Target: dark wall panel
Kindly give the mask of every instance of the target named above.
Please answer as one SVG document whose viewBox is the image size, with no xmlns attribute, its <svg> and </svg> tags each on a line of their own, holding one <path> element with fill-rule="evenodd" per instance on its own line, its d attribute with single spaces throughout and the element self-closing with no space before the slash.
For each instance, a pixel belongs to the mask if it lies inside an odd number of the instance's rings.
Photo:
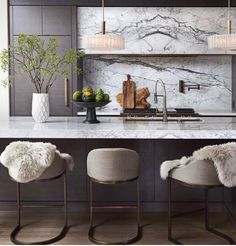
<svg viewBox="0 0 236 246">
<path fill-rule="evenodd" d="M 13 21 L 12 19 L 13 25 L 13 35 L 18 35 L 21 33 L 33 34 L 42 35 L 42 21 L 41 23 L 42 10 L 41 6 L 14 6 L 13 9 Z"/>
<path fill-rule="evenodd" d="M 62 6 L 43 6 L 43 18 L 42 16 L 43 24 L 43 35 L 71 35 L 72 30 L 71 21 L 71 8 L 69 5 L 68 7 Z"/>
<path fill-rule="evenodd" d="M 76 7 L 68 6 L 14 6 L 10 8 L 10 40 L 12 45 L 14 42 L 14 38 L 21 33 L 24 33 L 29 35 L 34 34 L 40 35 L 42 39 L 47 41 L 51 35 L 56 38 L 59 46 L 58 49 L 60 54 L 64 55 L 65 51 L 70 48 L 77 49 L 77 37 L 76 33 L 77 27 L 77 18 Z M 77 89 L 78 80 L 76 71 L 71 65 L 68 69 L 69 73 L 68 80 L 68 90 L 67 101 L 66 99 L 64 77 L 60 74 L 50 90 L 50 95 L 49 99 L 50 103 L 50 116 L 72 116 L 73 112 L 76 114 L 77 110 L 71 103 L 72 92 Z M 36 91 L 27 75 L 23 75 L 18 71 L 12 68 L 11 72 L 14 76 L 13 85 L 10 89 L 11 93 L 11 116 L 31 116 L 32 93 Z M 83 80 L 80 75 L 79 80 Z"/>
</svg>

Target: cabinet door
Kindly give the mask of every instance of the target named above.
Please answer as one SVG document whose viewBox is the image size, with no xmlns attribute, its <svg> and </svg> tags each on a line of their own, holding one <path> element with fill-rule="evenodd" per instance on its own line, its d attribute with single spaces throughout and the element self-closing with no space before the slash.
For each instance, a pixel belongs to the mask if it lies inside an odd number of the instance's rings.
<svg viewBox="0 0 236 246">
<path fill-rule="evenodd" d="M 68 84 L 67 86 L 68 92 L 66 95 L 65 90 L 66 90 L 64 81 L 65 79 L 62 75 L 58 75 L 56 80 L 51 88 L 49 93 L 50 111 L 50 115 L 55 116 L 68 116 L 72 115 L 72 102 L 71 104 L 72 96 L 72 92 L 73 88 L 72 83 L 72 66 L 68 67 L 68 71 L 70 71 L 70 74 L 67 79 L 68 79 Z M 71 36 L 57 36 L 58 46 L 59 44 L 59 50 L 58 50 L 60 55 L 63 55 L 67 49 L 71 48 Z M 49 39 L 49 37 L 45 37 L 45 39 Z"/>
<path fill-rule="evenodd" d="M 71 6 L 43 6 L 43 35 L 71 35 L 71 20 L 72 22 L 71 11 L 72 11 Z"/>
<path fill-rule="evenodd" d="M 18 35 L 21 33 L 23 33 L 31 35 L 33 34 L 42 35 L 42 17 L 41 19 L 42 13 L 42 7 L 40 6 L 14 6 L 12 11 L 13 17 L 12 19 L 13 23 L 13 35 Z"/>
<path fill-rule="evenodd" d="M 31 115 L 32 94 L 34 91 L 33 85 L 30 80 L 26 75 L 22 75 L 14 71 L 15 76 L 11 93 L 12 95 L 11 115 L 20 116 L 24 116 Z M 71 66 L 67 69 L 70 71 L 70 75 L 68 78 L 69 83 L 68 84 L 68 91 L 67 95 L 65 93 L 64 78 L 60 75 L 59 75 L 51 88 L 49 93 L 50 109 L 50 115 L 55 116 L 68 116 L 72 115 L 72 106 L 70 102 L 72 93 L 72 75 L 71 77 L 72 70 Z M 71 47 L 71 36 L 58 36 L 57 39 L 59 46 L 59 54 L 64 54 L 65 50 Z M 49 38 L 50 37 L 41 37 L 48 41 Z M 65 98 L 68 101 L 68 105 L 65 104 Z M 64 97 L 68 96 L 68 98 Z"/>
</svg>

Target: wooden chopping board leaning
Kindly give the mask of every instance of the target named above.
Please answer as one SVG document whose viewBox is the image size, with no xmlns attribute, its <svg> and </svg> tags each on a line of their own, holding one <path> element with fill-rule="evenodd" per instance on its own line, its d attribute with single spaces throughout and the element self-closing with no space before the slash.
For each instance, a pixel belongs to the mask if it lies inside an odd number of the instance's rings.
<svg viewBox="0 0 236 246">
<path fill-rule="evenodd" d="M 127 81 L 124 81 L 123 84 L 123 108 L 130 109 L 136 108 L 135 107 L 135 82 L 131 81 L 131 77 L 128 73 L 127 77 Z"/>
<path fill-rule="evenodd" d="M 124 81 L 123 84 L 123 92 L 118 94 L 116 97 L 117 101 L 121 106 L 124 109 L 132 109 L 136 108 L 141 109 L 146 109 L 150 107 L 150 105 L 147 101 L 147 99 L 150 95 L 150 93 L 147 87 L 143 88 L 137 88 L 136 90 L 135 82 L 131 80 L 131 76 L 129 75 L 127 75 L 127 81 Z"/>
</svg>

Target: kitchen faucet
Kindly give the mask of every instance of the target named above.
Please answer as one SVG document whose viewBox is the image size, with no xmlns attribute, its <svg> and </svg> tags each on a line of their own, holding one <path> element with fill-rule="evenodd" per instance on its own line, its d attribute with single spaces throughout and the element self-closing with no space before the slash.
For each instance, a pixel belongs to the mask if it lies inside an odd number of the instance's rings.
<svg viewBox="0 0 236 246">
<path fill-rule="evenodd" d="M 154 103 L 157 104 L 158 102 L 158 97 L 162 97 L 163 99 L 163 113 L 162 111 L 163 118 L 163 122 L 167 122 L 168 121 L 167 112 L 167 102 L 166 98 L 167 100 L 166 93 L 166 88 L 164 83 L 163 80 L 159 79 L 158 78 L 155 82 L 155 86 L 154 99 Z M 163 88 L 164 94 L 162 95 L 158 95 L 157 92 L 157 86 L 158 82 L 160 82 Z"/>
</svg>

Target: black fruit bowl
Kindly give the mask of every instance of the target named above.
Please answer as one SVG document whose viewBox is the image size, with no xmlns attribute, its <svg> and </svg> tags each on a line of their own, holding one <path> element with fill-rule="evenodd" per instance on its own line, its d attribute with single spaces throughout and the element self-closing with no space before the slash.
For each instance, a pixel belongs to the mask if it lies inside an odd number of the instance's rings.
<svg viewBox="0 0 236 246">
<path fill-rule="evenodd" d="M 74 104 L 81 108 L 87 108 L 86 119 L 82 122 L 85 123 L 91 123 L 89 124 L 97 123 L 101 123 L 97 120 L 96 115 L 96 108 L 98 107 L 102 107 L 106 105 L 112 101 L 107 101 L 109 102 L 74 102 Z"/>
</svg>

